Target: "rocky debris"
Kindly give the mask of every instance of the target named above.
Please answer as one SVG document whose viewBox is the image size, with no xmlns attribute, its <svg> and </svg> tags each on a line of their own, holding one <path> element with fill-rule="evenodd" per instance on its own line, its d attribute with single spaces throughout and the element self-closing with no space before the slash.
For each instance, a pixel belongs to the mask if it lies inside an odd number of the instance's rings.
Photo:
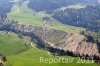
<svg viewBox="0 0 100 66">
<path fill-rule="evenodd" d="M 23 25 L 15 23 L 10 23 L 12 24 L 3 24 L 1 28 L 0 29 L 3 30 L 11 31 L 19 34 L 20 33 L 24 35 L 26 35 L 38 40 L 38 41 L 42 47 L 44 46 L 51 47 L 55 49 L 55 47 L 58 51 L 58 49 L 60 50 L 64 50 L 64 52 L 70 51 L 74 53 L 75 54 L 86 55 L 91 56 L 95 56 L 99 57 L 98 56 L 100 57 L 100 53 L 98 51 L 97 44 L 93 43 L 91 43 L 85 42 L 83 37 L 77 34 L 68 33 L 61 30 L 58 30 L 50 28 L 51 29 L 46 28 L 43 26 L 44 27 L 40 27 L 29 25 Z"/>
</svg>

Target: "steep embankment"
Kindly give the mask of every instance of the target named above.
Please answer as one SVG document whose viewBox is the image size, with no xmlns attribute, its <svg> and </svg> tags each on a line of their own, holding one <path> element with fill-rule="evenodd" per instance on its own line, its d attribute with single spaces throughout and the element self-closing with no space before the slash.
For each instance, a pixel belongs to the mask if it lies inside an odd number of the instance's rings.
<svg viewBox="0 0 100 66">
<path fill-rule="evenodd" d="M 56 51 L 52 49 L 57 49 L 59 53 L 60 52 L 61 53 L 69 51 L 74 53 L 75 54 L 85 55 L 92 56 L 100 56 L 99 51 L 98 53 L 97 45 L 92 43 L 88 43 L 84 41 L 83 40 L 85 39 L 80 36 L 76 34 L 67 33 L 63 31 L 50 28 L 47 26 L 39 27 L 28 25 L 23 25 L 15 23 L 10 23 L 12 24 L 4 24 L 1 26 L 1 30 L 5 30 L 14 32 L 19 34 L 20 33 L 24 35 L 26 35 L 32 37 L 32 38 L 37 40 L 39 49 L 41 47 L 43 48 L 48 47 L 49 49 L 49 51 L 54 51 L 52 52 Z M 65 51 L 60 51 L 60 50 L 64 50 Z"/>
</svg>

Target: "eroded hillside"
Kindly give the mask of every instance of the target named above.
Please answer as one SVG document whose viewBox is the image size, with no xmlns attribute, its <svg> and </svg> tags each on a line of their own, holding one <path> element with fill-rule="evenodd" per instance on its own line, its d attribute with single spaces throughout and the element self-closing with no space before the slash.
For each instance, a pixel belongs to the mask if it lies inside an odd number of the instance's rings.
<svg viewBox="0 0 100 66">
<path fill-rule="evenodd" d="M 57 49 L 57 52 L 59 52 L 59 54 L 67 53 L 67 51 L 73 52 L 73 54 L 85 55 L 92 56 L 100 56 L 100 53 L 98 51 L 97 44 L 96 44 L 85 42 L 83 37 L 79 35 L 65 32 L 60 30 L 53 29 L 47 26 L 38 27 L 36 26 L 26 25 L 22 25 L 15 22 L 11 23 L 5 23 L 1 25 L 0 30 L 5 30 L 15 32 L 15 33 L 24 35 L 32 37 L 32 39 L 36 39 L 38 44 L 37 48 L 38 47 L 45 48 L 45 47 L 49 48 L 48 50 L 52 52 L 52 51 L 55 52 L 56 52 Z M 56 50 L 54 50 L 55 48 Z"/>
</svg>

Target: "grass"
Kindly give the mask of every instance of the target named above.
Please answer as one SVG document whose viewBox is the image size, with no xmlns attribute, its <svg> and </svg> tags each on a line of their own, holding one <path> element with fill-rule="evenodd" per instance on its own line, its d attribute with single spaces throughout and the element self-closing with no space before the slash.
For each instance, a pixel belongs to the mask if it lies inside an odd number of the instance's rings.
<svg viewBox="0 0 100 66">
<path fill-rule="evenodd" d="M 85 5 L 75 4 L 76 5 L 71 5 L 64 7 L 63 7 L 57 10 L 64 10 L 68 8 L 77 9 L 85 8 L 86 6 Z"/>
<path fill-rule="evenodd" d="M 27 49 L 24 44 L 26 42 L 21 43 L 21 41 L 18 37 L 17 39 L 18 35 L 14 34 L 10 35 L 12 34 L 4 35 L 6 34 L 0 34 L 0 53 L 5 54 L 3 55 L 7 55 L 18 54 L 26 50 Z M 14 48 L 13 49 L 13 47 L 14 47 Z"/>
<path fill-rule="evenodd" d="M 31 38 L 25 36 L 23 39 L 20 39 L 18 36 L 18 35 L 12 33 L 10 34 L 0 34 L 0 52 L 6 56 L 8 61 L 5 64 L 4 62 L 5 66 L 98 66 L 95 64 L 77 63 L 77 59 L 78 60 L 76 57 L 73 61 L 74 62 L 68 63 L 61 63 L 63 62 L 58 63 L 54 63 L 50 64 L 46 63 L 40 63 L 40 57 L 49 58 L 59 58 L 63 57 L 65 58 L 69 58 L 69 57 L 70 56 L 59 56 L 59 57 L 57 56 L 49 55 L 47 51 L 42 50 L 31 46 L 30 43 L 32 43 L 28 40 Z M 78 33 L 82 30 L 86 30 L 85 29 L 78 27 L 71 26 L 62 24 L 58 21 L 54 19 L 49 15 L 44 13 L 42 14 L 36 14 L 34 15 L 32 10 L 28 8 L 27 7 L 27 3 L 29 2 L 25 2 L 25 4 L 24 2 L 20 8 L 20 10 L 18 13 L 17 8 L 13 7 L 12 11 L 7 15 L 9 15 L 9 19 L 13 19 L 18 21 L 19 23 L 26 24 L 30 24 L 34 26 L 43 26 L 44 22 L 42 19 L 43 17 L 48 16 L 50 17 L 50 21 L 47 21 L 47 24 L 51 26 L 53 28 L 66 31 L 69 32 L 73 32 Z M 28 44 L 28 47 L 25 46 L 25 43 Z M 72 58 L 74 57 L 70 57 L 71 58 Z M 35 47 L 35 44 L 34 45 Z"/>
<path fill-rule="evenodd" d="M 32 10 L 27 7 L 27 5 L 28 1 L 27 1 L 23 3 L 21 7 L 19 7 L 19 13 L 17 9 L 18 8 L 13 7 L 11 12 L 9 14 L 8 13 L 9 19 L 12 19 L 16 20 L 20 23 L 25 24 L 30 24 L 34 26 L 43 26 L 44 23 L 43 18 L 43 17 L 47 16 L 50 17 L 50 20 L 46 22 L 49 26 L 56 29 L 63 30 L 69 32 L 79 33 L 81 31 L 86 29 L 78 27 L 77 27 L 66 25 L 63 24 L 56 20 L 52 18 L 50 14 L 42 13 L 36 14 L 38 13 L 36 13 Z"/>
<path fill-rule="evenodd" d="M 67 58 L 72 58 L 74 57 L 66 56 L 54 56 L 50 54 L 48 54 L 48 52 L 44 50 L 39 49 L 35 47 L 33 47 L 29 44 L 32 43 L 28 40 L 31 38 L 24 36 L 25 37 L 21 40 L 18 35 L 12 33 L 10 34 L 0 34 L 0 52 L 6 56 L 7 58 L 7 62 L 4 63 L 4 66 L 96 66 L 96 64 L 90 63 L 77 63 L 78 59 L 76 58 L 74 58 L 73 62 L 69 63 L 61 63 L 63 62 L 55 63 L 50 63 L 52 64 L 44 63 L 40 63 L 40 57 L 47 58 L 54 58 L 52 59 L 58 58 L 62 58 L 60 57 Z M 27 48 L 25 45 L 24 45 L 27 41 L 28 46 Z M 35 46 L 34 42 L 33 45 Z"/>
</svg>

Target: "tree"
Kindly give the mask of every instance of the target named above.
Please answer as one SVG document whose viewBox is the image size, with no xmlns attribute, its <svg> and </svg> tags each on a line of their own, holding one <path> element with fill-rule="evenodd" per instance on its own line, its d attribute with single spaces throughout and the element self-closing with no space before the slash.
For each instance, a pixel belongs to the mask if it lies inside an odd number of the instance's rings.
<svg viewBox="0 0 100 66">
<path fill-rule="evenodd" d="M 30 0 L 29 5 L 28 3 L 29 8 L 30 8 L 36 11 L 45 11 L 50 13 L 51 12 L 52 12 L 57 9 L 65 6 L 70 5 L 76 4 L 79 3 L 77 4 L 81 3 L 87 5 L 87 4 L 92 5 L 97 5 L 98 4 L 98 0 Z"/>
<path fill-rule="evenodd" d="M 0 66 L 3 66 L 3 63 L 0 63 Z"/>
<path fill-rule="evenodd" d="M 0 18 L 3 20 L 7 18 L 7 14 L 6 13 L 10 12 L 10 11 L 12 7 L 13 3 L 12 3 L 8 0 L 0 0 Z"/>
<path fill-rule="evenodd" d="M 94 38 L 92 36 L 88 35 L 87 36 L 87 42 L 94 42 Z"/>
<path fill-rule="evenodd" d="M 46 16 L 47 17 L 43 17 L 44 22 L 45 21 L 49 21 L 50 19 L 50 18 Z"/>
<path fill-rule="evenodd" d="M 57 10 L 54 12 L 53 13 L 52 17 L 64 24 L 73 25 L 74 26 L 86 28 L 88 30 L 98 32 L 100 31 L 100 22 L 97 22 L 97 20 L 100 20 L 99 16 L 100 18 L 100 11 L 99 13 L 100 9 L 100 7 L 99 9 L 100 5 L 99 7 L 97 6 L 87 6 L 84 8 L 77 9 L 71 8 L 69 8 Z"/>
</svg>

